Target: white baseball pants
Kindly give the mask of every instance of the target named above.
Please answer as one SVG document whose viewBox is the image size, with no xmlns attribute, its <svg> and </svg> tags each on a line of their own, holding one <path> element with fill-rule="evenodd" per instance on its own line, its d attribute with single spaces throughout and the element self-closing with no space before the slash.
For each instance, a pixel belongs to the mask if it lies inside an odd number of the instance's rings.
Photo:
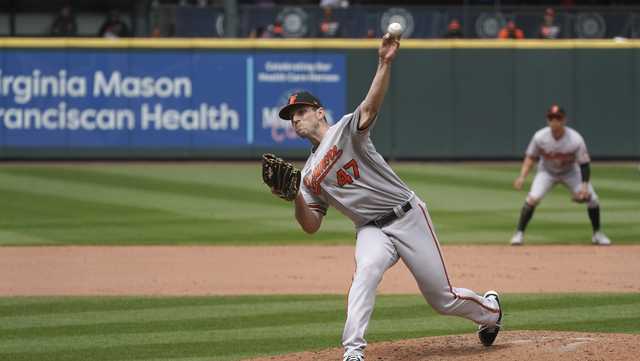
<svg viewBox="0 0 640 361">
<path fill-rule="evenodd" d="M 574 169 L 566 173 L 558 175 L 554 175 L 543 169 L 539 169 L 532 183 L 530 191 L 528 195 L 529 199 L 533 199 L 537 203 L 558 183 L 564 184 L 573 195 L 580 191 L 582 180 L 579 169 Z M 590 203 L 597 204 L 598 197 L 591 183 L 588 184 L 588 189 L 590 193 Z"/>
<path fill-rule="evenodd" d="M 355 254 L 356 268 L 349 294 L 347 318 L 342 339 L 345 352 L 362 352 L 366 346 L 365 335 L 375 302 L 376 290 L 386 270 L 402 259 L 415 278 L 420 289 L 427 302 L 439 313 L 464 317 L 479 324 L 495 325 L 499 315 L 499 306 L 495 300 L 485 298 L 468 289 L 451 287 L 436 234 L 424 202 L 413 196 L 411 209 L 402 217 L 382 228 L 371 226 L 364 226 L 357 229 L 357 240 Z"/>
</svg>

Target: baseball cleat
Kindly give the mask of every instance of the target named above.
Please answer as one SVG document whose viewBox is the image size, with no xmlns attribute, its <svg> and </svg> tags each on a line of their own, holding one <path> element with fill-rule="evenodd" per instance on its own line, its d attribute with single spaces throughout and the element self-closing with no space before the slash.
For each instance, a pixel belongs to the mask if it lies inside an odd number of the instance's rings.
<svg viewBox="0 0 640 361">
<path fill-rule="evenodd" d="M 499 297 L 497 292 L 492 290 L 493 291 L 487 291 L 484 295 L 485 298 L 494 298 L 499 307 L 499 317 L 494 326 L 483 325 L 479 326 L 478 335 L 481 342 L 484 346 L 491 346 L 494 342 L 501 327 L 502 309 L 500 304 Z"/>
<path fill-rule="evenodd" d="M 512 246 L 516 246 L 523 245 L 524 239 L 524 233 L 521 231 L 517 231 L 512 237 L 510 241 L 510 243 Z"/>
<path fill-rule="evenodd" d="M 361 354 L 355 353 L 352 353 L 344 355 L 343 361 L 364 361 L 364 356 Z"/>
<path fill-rule="evenodd" d="M 610 245 L 611 243 L 610 239 L 602 232 L 598 231 L 593 234 L 592 239 L 592 243 L 596 245 Z"/>
</svg>

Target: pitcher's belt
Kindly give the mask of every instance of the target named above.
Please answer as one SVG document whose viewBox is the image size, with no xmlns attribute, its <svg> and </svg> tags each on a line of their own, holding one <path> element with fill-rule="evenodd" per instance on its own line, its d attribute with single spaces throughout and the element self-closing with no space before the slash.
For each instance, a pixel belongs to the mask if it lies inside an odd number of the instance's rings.
<svg viewBox="0 0 640 361">
<path fill-rule="evenodd" d="M 378 218 L 367 223 L 366 225 L 372 225 L 381 228 L 389 224 L 397 219 L 401 217 L 407 212 L 413 208 L 409 200 L 401 206 Z"/>
</svg>

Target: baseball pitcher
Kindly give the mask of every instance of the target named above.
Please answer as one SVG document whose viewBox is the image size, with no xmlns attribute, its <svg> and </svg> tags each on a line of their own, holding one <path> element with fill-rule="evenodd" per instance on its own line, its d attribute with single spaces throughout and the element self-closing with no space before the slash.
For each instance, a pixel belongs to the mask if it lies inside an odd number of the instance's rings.
<svg viewBox="0 0 640 361">
<path fill-rule="evenodd" d="M 311 233 L 317 232 L 329 207 L 333 207 L 353 221 L 357 236 L 355 251 L 356 268 L 349 294 L 347 318 L 343 333 L 344 361 L 362 361 L 367 343 L 364 338 L 374 305 L 376 290 L 386 270 L 402 259 L 413 275 L 426 301 L 441 314 L 460 316 L 473 321 L 479 325 L 478 335 L 482 344 L 489 346 L 493 343 L 501 326 L 502 313 L 497 292 L 488 290 L 482 297 L 469 289 L 453 287 L 448 276 L 438 239 L 425 203 L 398 177 L 374 147 L 370 135 L 389 85 L 391 66 L 400 45 L 398 38 L 385 33 L 378 50 L 379 63 L 368 93 L 360 105 L 351 113 L 344 116 L 332 126 L 327 123 L 322 102 L 309 92 L 300 92 L 290 96 L 287 105 L 280 110 L 279 117 L 290 120 L 298 136 L 308 139 L 312 145 L 311 153 L 301 172 L 299 193 L 292 199 L 295 205 L 295 217 L 304 231 Z M 267 181 L 274 172 L 267 166 L 265 182 L 270 185 L 273 192 L 286 200 L 290 191 L 281 191 Z M 297 188 L 293 185 L 287 185 L 286 189 Z"/>
<path fill-rule="evenodd" d="M 526 155 L 519 175 L 514 182 L 514 188 L 520 191 L 527 176 L 535 161 L 539 159 L 537 172 L 522 210 L 516 232 L 511 239 L 511 245 L 522 245 L 524 241 L 524 232 L 534 212 L 535 208 L 550 189 L 558 183 L 564 184 L 572 194 L 572 199 L 577 202 L 586 204 L 593 231 L 592 244 L 607 245 L 611 243 L 609 239 L 600 229 L 600 209 L 597 195 L 590 181 L 590 158 L 583 137 L 575 130 L 565 125 L 566 121 L 565 111 L 559 105 L 552 105 L 547 112 L 547 127 L 541 129 L 534 134 L 526 151 Z"/>
</svg>

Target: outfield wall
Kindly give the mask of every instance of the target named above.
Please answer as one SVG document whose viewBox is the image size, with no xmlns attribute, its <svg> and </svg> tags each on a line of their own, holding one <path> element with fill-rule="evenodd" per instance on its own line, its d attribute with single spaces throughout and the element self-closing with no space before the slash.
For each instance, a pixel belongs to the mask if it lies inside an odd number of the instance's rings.
<svg viewBox="0 0 640 361">
<path fill-rule="evenodd" d="M 295 137 L 288 123 L 276 117 L 276 111 L 293 89 L 311 89 L 323 99 L 333 122 L 356 106 L 366 94 L 377 64 L 377 40 L 287 40 L 117 39 L 42 39 L 0 38 L 0 159 L 53 158 L 254 158 L 266 150 L 287 156 L 304 157 L 308 151 L 307 143 Z M 571 125 L 584 135 L 591 153 L 596 158 L 640 158 L 640 127 L 638 107 L 640 72 L 639 42 L 606 40 L 514 41 L 449 41 L 405 40 L 394 66 L 390 89 L 373 135 L 377 149 L 387 157 L 401 159 L 505 159 L 521 157 L 533 131 L 545 125 L 544 112 L 551 103 L 558 102 L 567 109 Z"/>
</svg>

